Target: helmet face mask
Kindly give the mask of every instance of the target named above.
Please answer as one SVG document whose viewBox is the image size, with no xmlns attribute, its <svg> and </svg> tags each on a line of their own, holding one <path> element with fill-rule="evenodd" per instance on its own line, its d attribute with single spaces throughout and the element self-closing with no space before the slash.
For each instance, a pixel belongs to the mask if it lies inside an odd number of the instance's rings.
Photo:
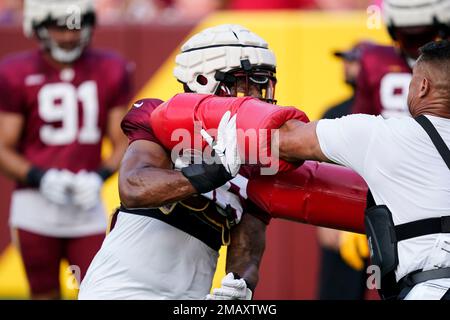
<svg viewBox="0 0 450 320">
<path fill-rule="evenodd" d="M 92 36 L 93 26 L 85 26 L 78 30 L 71 30 L 65 27 L 54 25 L 50 25 L 48 26 L 41 26 L 35 29 L 36 34 L 45 50 L 49 52 L 53 59 L 62 63 L 70 63 L 79 58 L 89 43 Z M 64 33 L 68 33 L 68 32 L 72 33 L 71 40 L 65 39 Z M 59 40 L 59 38 L 63 38 L 66 40 Z"/>
<path fill-rule="evenodd" d="M 404 54 L 408 57 L 415 59 L 417 59 L 419 55 L 419 48 L 425 44 L 429 42 L 433 41 L 440 37 L 441 33 L 441 29 L 436 25 L 430 26 L 406 27 L 394 28 L 393 31 L 395 40 L 398 44 Z"/>
<path fill-rule="evenodd" d="M 214 94 L 221 96 L 227 96 L 238 97 L 251 96 L 270 103 L 276 103 L 275 96 L 275 88 L 277 80 L 276 79 L 275 72 L 268 69 L 259 68 L 255 68 L 249 71 L 245 71 L 241 69 L 234 70 L 227 72 L 224 80 L 220 82 L 218 89 Z"/>
<path fill-rule="evenodd" d="M 92 0 L 25 0 L 24 16 L 24 33 L 29 37 L 36 36 L 40 42 L 43 49 L 48 52 L 55 61 L 62 63 L 71 63 L 78 59 L 90 42 L 95 24 L 96 18 Z"/>
</svg>

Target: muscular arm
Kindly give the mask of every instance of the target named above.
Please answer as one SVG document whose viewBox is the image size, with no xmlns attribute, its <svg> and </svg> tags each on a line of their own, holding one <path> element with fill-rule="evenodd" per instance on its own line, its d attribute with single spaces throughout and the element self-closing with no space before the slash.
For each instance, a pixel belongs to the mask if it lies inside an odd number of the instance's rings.
<svg viewBox="0 0 450 320">
<path fill-rule="evenodd" d="M 279 143 L 280 158 L 293 162 L 301 160 L 306 160 L 329 161 L 323 153 L 320 147 L 316 132 L 317 121 L 306 123 L 296 120 L 288 120 L 279 130 L 279 135 L 278 142 L 276 139 L 275 143 Z"/>
<path fill-rule="evenodd" d="M 31 165 L 25 158 L 16 151 L 16 147 L 21 135 L 24 123 L 23 116 L 15 113 L 4 112 L 0 112 L 0 171 L 12 179 L 24 182 Z"/>
<path fill-rule="evenodd" d="M 121 201 L 127 208 L 136 208 L 157 207 L 184 199 L 196 193 L 194 188 L 181 172 L 173 170 L 171 161 L 164 149 L 156 143 L 145 140 L 137 140 L 130 144 L 123 158 L 121 166 L 119 170 L 119 192 Z"/>
<path fill-rule="evenodd" d="M 259 277 L 259 267 L 265 248 L 265 239 L 266 225 L 259 219 L 248 213 L 243 215 L 241 222 L 231 230 L 231 242 L 227 250 L 226 269 L 226 273 L 233 272 L 237 273 L 248 282 L 252 289 L 256 287 Z"/>
<path fill-rule="evenodd" d="M 118 169 L 121 160 L 127 147 L 127 138 L 123 133 L 120 127 L 120 123 L 127 111 L 126 107 L 116 107 L 111 110 L 108 116 L 107 131 L 107 135 L 111 142 L 112 146 L 112 152 L 109 158 L 105 159 L 102 164 L 102 166 L 114 172 Z"/>
</svg>

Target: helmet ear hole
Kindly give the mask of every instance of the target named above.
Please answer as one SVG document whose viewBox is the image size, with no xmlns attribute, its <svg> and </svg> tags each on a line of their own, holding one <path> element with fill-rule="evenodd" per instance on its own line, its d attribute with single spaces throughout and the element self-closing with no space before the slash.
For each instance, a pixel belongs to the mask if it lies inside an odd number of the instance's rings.
<svg viewBox="0 0 450 320">
<path fill-rule="evenodd" d="M 208 79 L 204 76 L 202 75 L 198 75 L 196 79 L 197 83 L 199 83 L 199 84 L 204 86 L 208 83 Z"/>
</svg>

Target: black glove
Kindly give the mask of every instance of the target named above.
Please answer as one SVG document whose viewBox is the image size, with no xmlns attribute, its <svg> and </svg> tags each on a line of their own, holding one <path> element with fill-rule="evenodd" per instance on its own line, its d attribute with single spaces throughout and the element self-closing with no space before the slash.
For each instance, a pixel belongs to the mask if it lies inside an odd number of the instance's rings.
<svg viewBox="0 0 450 320">
<path fill-rule="evenodd" d="M 40 186 L 42 179 L 46 172 L 47 171 L 34 166 L 32 166 L 28 172 L 26 176 L 25 183 L 26 181 L 27 186 L 37 188 Z"/>
<path fill-rule="evenodd" d="M 181 169 L 182 174 L 186 177 L 197 191 L 199 193 L 206 193 L 211 191 L 223 185 L 228 181 L 232 179 L 233 177 L 226 169 L 222 164 L 215 163 L 211 164 L 201 163 L 203 164 L 193 164 L 188 166 Z"/>
</svg>

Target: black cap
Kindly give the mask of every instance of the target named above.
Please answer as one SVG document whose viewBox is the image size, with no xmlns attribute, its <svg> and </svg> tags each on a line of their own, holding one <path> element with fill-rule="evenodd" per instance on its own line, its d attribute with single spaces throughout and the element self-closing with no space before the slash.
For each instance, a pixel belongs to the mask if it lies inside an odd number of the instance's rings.
<svg viewBox="0 0 450 320">
<path fill-rule="evenodd" d="M 356 44 L 350 49 L 345 51 L 341 51 L 339 50 L 333 52 L 334 56 L 344 59 L 348 61 L 357 61 L 361 58 L 362 53 L 367 47 L 375 45 L 371 42 L 367 41 L 362 41 Z"/>
</svg>

